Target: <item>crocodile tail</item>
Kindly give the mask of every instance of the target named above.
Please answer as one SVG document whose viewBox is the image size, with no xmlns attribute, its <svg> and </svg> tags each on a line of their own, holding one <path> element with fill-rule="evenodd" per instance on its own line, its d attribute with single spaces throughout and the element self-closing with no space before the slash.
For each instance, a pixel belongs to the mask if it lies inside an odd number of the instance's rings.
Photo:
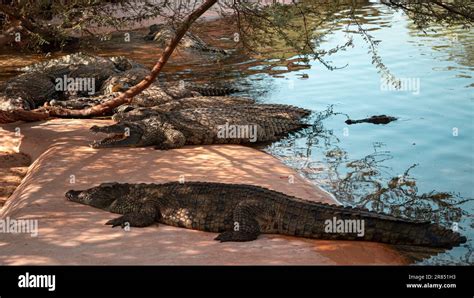
<svg viewBox="0 0 474 298">
<path fill-rule="evenodd" d="M 367 231 L 371 234 L 372 240 L 393 244 L 397 245 L 420 246 L 439 248 L 444 248 L 448 249 L 466 242 L 466 238 L 458 233 L 438 225 L 427 222 L 423 223 L 404 221 L 389 221 L 387 222 L 382 222 L 381 225 L 386 225 L 387 229 L 379 229 L 377 223 L 369 229 L 373 231 Z"/>
<path fill-rule="evenodd" d="M 341 240 L 358 240 L 379 242 L 391 245 L 400 253 L 412 261 L 418 261 L 437 254 L 466 242 L 466 238 L 459 233 L 428 221 L 416 221 L 370 211 L 364 208 L 355 208 L 316 203 L 304 201 L 302 205 L 311 205 L 311 207 L 298 207 L 299 210 L 309 210 L 309 214 L 305 211 L 301 213 L 305 223 L 293 231 L 285 229 L 282 234 L 292 235 L 318 239 Z M 295 214 L 299 212 L 289 212 Z"/>
<path fill-rule="evenodd" d="M 229 95 L 233 93 L 239 92 L 240 90 L 233 88 L 222 87 L 222 88 L 213 87 L 201 86 L 194 86 L 192 85 L 188 88 L 192 91 L 198 92 L 200 95 L 205 96 L 224 96 Z"/>
<path fill-rule="evenodd" d="M 411 262 L 419 262 L 444 252 L 448 249 L 445 248 L 420 246 L 408 245 L 393 245 L 393 248 L 400 254 Z"/>
<path fill-rule="evenodd" d="M 373 212 L 360 208 L 342 207 L 336 206 L 335 211 L 331 213 L 334 217 L 346 220 L 363 220 L 364 232 L 361 240 L 373 241 L 397 245 L 422 246 L 444 248 L 451 248 L 466 242 L 466 238 L 458 233 L 428 221 L 419 221 L 406 219 L 381 213 Z M 344 239 L 344 233 L 342 233 L 340 238 Z"/>
</svg>

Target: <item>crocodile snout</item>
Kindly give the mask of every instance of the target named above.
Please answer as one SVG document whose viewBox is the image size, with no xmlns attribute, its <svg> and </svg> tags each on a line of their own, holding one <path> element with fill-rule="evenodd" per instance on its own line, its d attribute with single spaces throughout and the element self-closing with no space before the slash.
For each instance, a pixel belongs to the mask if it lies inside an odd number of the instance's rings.
<svg viewBox="0 0 474 298">
<path fill-rule="evenodd" d="M 82 192 L 80 191 L 69 190 L 65 195 L 68 200 L 71 201 L 77 201 L 78 198 L 80 193 Z"/>
</svg>

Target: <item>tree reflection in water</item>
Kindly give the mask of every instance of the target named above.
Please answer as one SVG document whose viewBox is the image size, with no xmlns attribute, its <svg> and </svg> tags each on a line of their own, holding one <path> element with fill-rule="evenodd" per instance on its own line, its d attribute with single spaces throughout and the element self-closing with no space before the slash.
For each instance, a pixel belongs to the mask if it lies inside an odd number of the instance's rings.
<svg viewBox="0 0 474 298">
<path fill-rule="evenodd" d="M 393 175 L 391 168 L 385 165 L 386 161 L 394 159 L 389 150 L 384 150 L 385 144 L 377 142 L 373 144 L 373 152 L 360 159 L 351 159 L 346 151 L 338 146 L 339 140 L 332 131 L 324 126 L 324 120 L 339 114 L 334 111 L 331 105 L 325 110 L 314 115 L 311 119 L 312 126 L 305 131 L 294 135 L 281 142 L 267 146 L 265 150 L 278 157 L 305 177 L 321 186 L 332 194 L 343 205 L 362 207 L 375 211 L 412 219 L 429 220 L 450 228 L 459 227 L 459 231 L 463 233 L 474 227 L 467 222 L 471 216 L 461 205 L 474 199 L 463 198 L 460 194 L 433 190 L 429 192 L 423 192 L 419 191 L 416 178 L 409 173 L 418 165 L 413 163 L 402 175 Z M 463 252 L 462 256 L 443 255 L 442 259 L 436 260 L 435 264 L 467 264 L 472 263 L 473 252 L 472 241 L 468 236 L 467 252 Z M 313 155 L 313 151 L 325 157 L 316 160 Z"/>
</svg>

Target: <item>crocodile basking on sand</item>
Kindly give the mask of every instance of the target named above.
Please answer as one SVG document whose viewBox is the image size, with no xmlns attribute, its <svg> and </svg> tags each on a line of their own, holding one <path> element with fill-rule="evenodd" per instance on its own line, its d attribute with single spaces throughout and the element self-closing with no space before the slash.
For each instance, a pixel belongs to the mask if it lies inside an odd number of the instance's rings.
<svg viewBox="0 0 474 298">
<path fill-rule="evenodd" d="M 0 85 L 0 110 L 14 110 L 16 109 L 31 110 L 35 108 L 52 98 L 57 96 L 53 80 L 49 75 L 39 72 L 32 72 L 30 73 L 25 73 L 8 80 Z"/>
<path fill-rule="evenodd" d="M 398 119 L 396 118 L 391 116 L 383 115 L 375 115 L 377 116 L 372 116 L 368 118 L 357 120 L 353 120 L 349 119 L 344 122 L 349 125 L 363 123 L 382 124 L 387 124 L 393 121 L 395 121 Z"/>
<path fill-rule="evenodd" d="M 213 86 L 206 84 L 196 84 L 183 81 L 178 82 L 154 82 L 152 86 L 156 88 L 162 88 L 164 92 L 174 98 L 179 98 L 188 97 L 193 95 L 198 96 L 224 96 L 241 91 L 235 88 L 224 86 L 223 87 Z M 136 67 L 131 69 L 130 69 L 111 76 L 103 83 L 101 88 L 102 94 L 108 94 L 114 92 L 122 92 L 137 84 L 150 74 L 149 70 L 145 68 Z"/>
<path fill-rule="evenodd" d="M 255 100 L 246 97 L 226 96 L 198 96 L 196 97 L 192 97 L 184 98 L 162 103 L 158 105 L 150 107 L 140 107 L 134 106 L 132 100 L 132 105 L 123 105 L 117 108 L 115 113 L 112 118 L 115 122 L 126 121 L 138 121 L 158 115 L 162 113 L 180 110 L 201 108 L 224 107 L 228 107 L 238 105 L 247 105 L 254 104 Z"/>
<path fill-rule="evenodd" d="M 290 133 L 309 127 L 302 120 L 312 112 L 308 110 L 287 105 L 271 104 L 259 104 L 257 105 L 238 105 L 232 106 L 178 110 L 165 113 L 154 112 L 150 117 L 129 120 L 125 119 L 113 125 L 99 127 L 94 125 L 91 129 L 92 132 L 109 134 L 109 136 L 99 141 L 95 141 L 90 145 L 94 148 L 99 148 L 123 146 L 135 147 L 150 146 L 163 150 L 179 148 L 185 145 L 230 144 L 244 144 L 248 145 L 273 142 L 285 137 Z"/>
<path fill-rule="evenodd" d="M 239 90 L 229 87 L 217 87 L 209 86 L 204 84 L 200 85 L 196 85 L 191 83 L 179 82 L 155 82 L 140 93 L 134 96 L 129 105 L 137 107 L 154 107 L 166 104 L 186 98 L 207 96 L 205 97 L 215 97 L 214 103 L 220 98 L 231 94 Z M 102 94 L 95 96 L 75 97 L 65 100 L 52 100 L 48 103 L 52 106 L 59 106 L 74 109 L 81 109 L 90 107 L 101 104 L 118 96 L 122 92 L 126 90 L 130 87 L 141 81 L 142 77 L 129 76 L 132 72 L 127 71 L 108 78 L 102 85 Z M 198 107 L 200 102 L 197 98 L 196 103 L 193 107 Z M 187 101 L 191 104 L 191 98 Z"/>
<path fill-rule="evenodd" d="M 105 68 L 115 68 L 120 71 L 124 71 L 132 68 L 141 66 L 141 65 L 133 61 L 121 56 L 111 57 L 102 57 L 80 52 L 78 52 L 73 54 L 67 55 L 57 58 L 50 59 L 45 61 L 33 64 L 19 69 L 19 71 L 26 72 L 49 72 L 54 71 L 59 69 L 63 69 L 71 66 L 90 65 L 99 65 Z"/>
<path fill-rule="evenodd" d="M 89 78 L 97 89 L 110 77 L 126 70 L 132 66 L 132 62 L 125 58 L 121 57 L 105 58 L 81 53 L 77 53 L 35 64 L 19 69 L 24 73 L 10 79 L 3 83 L 0 90 L 0 109 L 4 110 L 19 109 L 31 110 L 42 105 L 46 102 L 54 99 L 58 100 L 67 98 L 71 95 L 69 91 L 58 87 L 63 86 L 58 84 L 58 79 L 77 78 Z M 88 90 L 89 95 L 96 93 L 96 90 Z M 80 91 L 77 95 L 81 95 Z"/>
<path fill-rule="evenodd" d="M 117 92 L 121 92 L 138 83 L 151 72 L 142 65 L 123 57 L 115 57 L 107 58 L 80 53 L 76 53 L 25 67 L 21 69 L 24 73 L 7 81 L 0 86 L 0 110 L 7 110 L 21 109 L 30 110 L 38 107 L 47 102 L 53 106 L 60 106 L 79 109 L 96 105 L 114 97 L 108 95 Z M 194 96 L 223 96 L 239 91 L 233 88 L 207 86 L 187 83 L 162 83 L 156 82 L 133 101 L 138 106 L 153 106 L 176 99 Z M 58 79 L 77 79 L 79 78 L 85 79 L 91 82 L 90 88 L 83 90 L 79 88 L 70 90 L 63 88 L 63 84 L 58 84 Z"/>
<path fill-rule="evenodd" d="M 126 227 L 146 227 L 157 223 L 209 232 L 220 233 L 215 239 L 222 242 L 231 241 L 253 241 L 261 234 L 278 234 L 318 239 L 343 240 L 359 240 L 380 242 L 394 245 L 405 251 L 429 255 L 454 247 L 466 242 L 466 238 L 458 233 L 427 221 L 415 221 L 369 211 L 365 209 L 330 205 L 301 199 L 259 186 L 202 182 L 171 182 L 162 184 L 132 184 L 106 183 L 81 191 L 70 190 L 65 194 L 68 200 L 123 215 L 108 221 L 107 225 Z M 328 225 L 334 223 L 334 219 L 352 223 L 359 221 L 363 228 L 343 231 L 328 229 Z M 425 251 L 422 247 L 428 247 Z"/>
<path fill-rule="evenodd" d="M 133 97 L 129 103 L 118 107 L 115 112 L 127 112 L 133 109 L 143 107 L 148 107 L 163 112 L 181 109 L 200 108 L 241 104 L 254 104 L 255 100 L 245 97 L 225 96 L 235 91 L 235 89 L 229 88 L 200 86 L 196 87 L 192 84 L 184 84 L 178 82 L 174 83 L 154 83 L 146 89 Z M 116 92 L 105 92 L 101 95 L 85 97 L 75 97 L 65 100 L 52 100 L 47 103 L 51 106 L 57 106 L 70 109 L 82 109 L 87 108 L 104 103 L 119 96 L 122 89 L 118 88 Z M 207 96 L 204 94 L 220 94 Z"/>
</svg>

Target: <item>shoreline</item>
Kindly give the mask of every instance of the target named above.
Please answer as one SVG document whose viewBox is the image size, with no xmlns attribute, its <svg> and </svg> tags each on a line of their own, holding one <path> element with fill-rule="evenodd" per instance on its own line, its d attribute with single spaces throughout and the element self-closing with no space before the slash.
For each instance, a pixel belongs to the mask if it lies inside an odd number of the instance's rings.
<svg viewBox="0 0 474 298">
<path fill-rule="evenodd" d="M 33 161 L 26 176 L 0 212 L 0 218 L 38 219 L 38 236 L 33 238 L 23 234 L 6 234 L 2 236 L 0 263 L 9 265 L 76 264 L 84 265 L 155 264 L 195 265 L 200 264 L 229 265 L 337 265 L 376 264 L 407 265 L 408 261 L 388 245 L 373 242 L 317 240 L 277 235 L 263 235 L 253 242 L 220 244 L 213 240 L 216 234 L 162 225 L 141 229 L 136 227 L 129 232 L 103 225 L 107 220 L 115 216 L 111 213 L 66 201 L 63 194 L 70 189 L 83 189 L 105 182 L 113 181 L 135 183 L 176 181 L 182 174 L 189 181 L 207 181 L 229 183 L 255 184 L 306 199 L 335 204 L 329 196 L 269 154 L 252 148 L 234 145 L 189 146 L 179 149 L 164 151 L 158 151 L 151 148 L 126 148 L 94 150 L 86 145 L 94 136 L 87 131 L 90 125 L 107 123 L 103 120 L 55 119 L 41 122 L 3 125 L 1 129 L 6 145 L 31 155 Z M 294 175 L 294 186 L 280 177 Z M 23 136 L 19 139 L 13 133 L 18 126 Z M 75 181 L 71 184 L 71 175 L 74 175 Z M 151 245 L 136 245 L 146 243 Z"/>
</svg>

